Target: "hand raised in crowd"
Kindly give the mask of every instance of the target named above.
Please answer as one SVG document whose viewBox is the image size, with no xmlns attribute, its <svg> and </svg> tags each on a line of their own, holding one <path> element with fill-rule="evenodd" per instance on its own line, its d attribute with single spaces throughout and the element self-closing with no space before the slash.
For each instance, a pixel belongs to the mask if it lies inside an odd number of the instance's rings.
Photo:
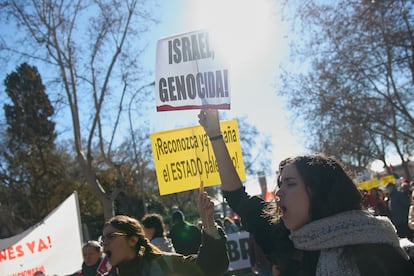
<svg viewBox="0 0 414 276">
<path fill-rule="evenodd" d="M 214 109 L 202 109 L 199 114 L 198 116 L 200 125 L 204 128 L 205 131 L 207 136 L 212 137 L 213 137 L 217 136 L 221 134 L 219 118 L 218 111 Z"/>
<path fill-rule="evenodd" d="M 221 187 L 223 191 L 234 191 L 239 189 L 242 187 L 242 183 L 236 170 L 225 143 L 225 139 L 221 134 L 220 123 L 218 113 L 218 111 L 214 109 L 204 109 L 200 111 L 198 116 L 199 120 L 199 124 L 205 129 L 206 135 L 210 138 L 210 142 L 212 146 L 216 159 L 219 170 L 221 182 Z"/>
<path fill-rule="evenodd" d="M 203 187 L 201 187 L 200 190 L 198 198 L 198 208 L 200 217 L 205 228 L 213 227 L 214 225 L 214 204 L 210 196 L 209 196 L 207 192 L 205 192 Z"/>
</svg>

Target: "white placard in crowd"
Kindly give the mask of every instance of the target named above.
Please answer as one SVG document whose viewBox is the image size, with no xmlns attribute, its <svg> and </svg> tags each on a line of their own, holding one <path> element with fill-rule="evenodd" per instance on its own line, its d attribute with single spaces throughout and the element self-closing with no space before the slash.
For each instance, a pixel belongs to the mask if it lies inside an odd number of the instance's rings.
<svg viewBox="0 0 414 276">
<path fill-rule="evenodd" d="M 231 271 L 243 269 L 251 267 L 249 257 L 248 251 L 249 247 L 248 243 L 249 237 L 249 233 L 245 231 L 229 234 L 227 236 L 227 241 L 228 251 L 230 262 L 228 271 Z"/>
<path fill-rule="evenodd" d="M 229 66 L 225 65 L 224 60 L 217 55 L 214 46 L 213 39 L 206 30 L 200 30 L 177 35 L 161 39 L 157 42 L 155 94 L 156 104 L 157 111 L 165 111 L 208 108 L 221 109 L 230 109 L 230 83 Z"/>
<path fill-rule="evenodd" d="M 9 276 L 32 275 L 36 272 L 42 272 L 46 275 L 66 275 L 71 274 L 77 271 L 81 268 L 83 260 L 82 255 L 82 246 L 80 226 L 80 221 L 77 192 L 75 192 L 55 209 L 43 220 L 33 227 L 18 235 L 5 239 L 0 239 L 0 275 L 5 276 Z"/>
</svg>

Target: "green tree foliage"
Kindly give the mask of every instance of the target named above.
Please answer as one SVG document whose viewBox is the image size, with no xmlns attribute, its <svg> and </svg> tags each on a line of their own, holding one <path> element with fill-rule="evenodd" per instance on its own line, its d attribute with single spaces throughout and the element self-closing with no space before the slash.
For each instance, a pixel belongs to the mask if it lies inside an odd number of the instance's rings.
<svg viewBox="0 0 414 276">
<path fill-rule="evenodd" d="M 7 125 L 5 144 L 1 155 L 4 161 L 1 168 L 3 177 L 2 182 L 3 193 L 1 193 L 2 208 L 7 214 L 1 218 L 10 220 L 6 223 L 11 227 L 6 234 L 11 234 L 22 230 L 37 223 L 64 199 L 69 193 L 57 193 L 56 188 L 65 180 L 65 165 L 59 154 L 56 153 L 54 141 L 56 136 L 54 132 L 54 122 L 50 119 L 54 112 L 47 95 L 39 73 L 36 68 L 24 63 L 13 72 L 8 75 L 5 80 L 6 92 L 10 100 L 10 104 L 5 104 L 4 108 Z"/>
<path fill-rule="evenodd" d="M 103 221 L 102 208 L 98 201 L 94 199 L 90 186 L 82 184 L 79 180 L 80 170 L 75 158 L 65 145 L 55 146 L 56 135 L 54 130 L 55 124 L 51 119 L 54 115 L 54 110 L 50 102 L 40 75 L 36 67 L 23 63 L 5 78 L 6 93 L 10 102 L 4 105 L 7 129 L 1 141 L 2 147 L 0 154 L 0 200 L 1 204 L 0 219 L 0 237 L 7 237 L 18 233 L 39 222 L 70 195 L 74 190 L 78 191 L 82 222 L 90 226 L 89 234 L 95 238 L 99 235 Z"/>
<path fill-rule="evenodd" d="M 280 94 L 287 96 L 290 108 L 295 111 L 298 117 L 306 122 L 304 130 L 307 135 L 310 148 L 332 154 L 357 167 L 365 167 L 371 162 L 377 159 L 385 161 L 386 154 L 391 151 L 398 153 L 405 165 L 414 148 L 414 95 L 412 87 L 414 78 L 413 46 L 413 1 L 398 0 L 392 1 L 323 1 L 312 0 L 304 2 L 289 2 L 289 7 L 294 7 L 290 15 L 298 20 L 292 21 L 294 39 L 300 37 L 292 47 L 292 55 L 297 66 L 293 69 L 285 67 Z"/>
<path fill-rule="evenodd" d="M 17 68 L 16 72 L 7 75 L 5 82 L 6 92 L 13 105 L 5 104 L 4 107 L 6 120 L 8 125 L 7 133 L 10 138 L 8 147 L 11 151 L 20 149 L 28 151 L 35 150 L 39 151 L 40 153 L 44 150 L 53 149 L 56 136 L 54 132 L 55 123 L 48 119 L 53 115 L 54 110 L 45 91 L 45 87 L 42 82 L 41 77 L 36 68 L 24 63 Z M 34 146 L 38 149 L 33 149 Z"/>
</svg>

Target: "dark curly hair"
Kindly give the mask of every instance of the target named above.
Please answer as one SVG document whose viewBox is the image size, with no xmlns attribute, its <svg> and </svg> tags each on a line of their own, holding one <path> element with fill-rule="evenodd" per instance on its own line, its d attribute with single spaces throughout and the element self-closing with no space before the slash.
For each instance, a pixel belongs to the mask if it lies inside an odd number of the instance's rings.
<svg viewBox="0 0 414 276">
<path fill-rule="evenodd" d="M 304 183 L 310 199 L 310 207 L 309 214 L 312 221 L 327 217 L 341 212 L 362 209 L 362 197 L 345 166 L 334 158 L 317 153 L 308 155 L 289 157 L 280 162 L 279 167 L 279 174 L 277 180 L 279 188 L 281 184 L 281 176 L 285 167 L 290 165 L 294 165 Z M 274 263 L 279 265 L 279 268 L 283 275 L 304 275 L 310 272 L 315 273 L 316 265 L 320 251 L 311 251 L 307 252 L 295 249 L 293 244 L 289 238 L 290 231 L 286 227 L 280 219 L 281 212 L 276 202 L 263 211 L 276 226 L 273 235 L 275 239 L 275 245 L 270 257 Z"/>
<path fill-rule="evenodd" d="M 290 157 L 280 162 L 279 167 L 278 186 L 280 186 L 281 176 L 285 167 L 289 165 L 294 165 L 305 184 L 310 200 L 311 205 L 310 210 L 311 221 L 316 220 L 346 211 L 362 209 L 362 197 L 346 168 L 341 162 L 332 157 L 328 157 L 322 154 L 313 154 L 301 156 Z"/>
</svg>

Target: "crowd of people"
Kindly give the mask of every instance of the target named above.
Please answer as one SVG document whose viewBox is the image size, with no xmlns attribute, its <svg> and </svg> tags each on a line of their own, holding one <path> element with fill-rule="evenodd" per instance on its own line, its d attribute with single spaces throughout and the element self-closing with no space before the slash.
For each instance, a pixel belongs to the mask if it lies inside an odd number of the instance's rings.
<svg viewBox="0 0 414 276">
<path fill-rule="evenodd" d="M 414 218 L 413 208 L 414 200 L 414 181 L 408 182 L 403 179 L 400 183 L 389 183 L 383 188 L 375 187 L 369 190 L 360 190 L 363 198 L 362 204 L 365 209 L 377 216 L 384 216 L 389 217 L 396 229 L 397 235 L 401 238 L 406 238 L 413 241 L 414 225 L 408 221 Z"/>
<path fill-rule="evenodd" d="M 414 261 L 401 246 L 400 238 L 412 239 L 414 228 L 414 194 L 409 184 L 400 186 L 390 183 L 383 189 L 375 188 L 368 191 L 359 190 L 343 164 L 334 158 L 319 154 L 289 157 L 279 163 L 275 202 L 266 202 L 260 197 L 247 194 L 235 168 L 226 146 L 226 137 L 222 134 L 217 110 L 200 110 L 198 118 L 208 137 L 218 165 L 223 195 L 231 208 L 241 218 L 236 220 L 227 217 L 222 220 L 215 220 L 213 202 L 205 191 L 200 190 L 198 208 L 201 221 L 199 227 L 186 221 L 183 211 L 175 211 L 172 216 L 172 225 L 167 232 L 162 216 L 155 214 L 145 215 L 140 221 L 129 216 L 119 215 L 112 218 L 103 225 L 102 243 L 90 242 L 83 247 L 84 261 L 81 275 L 93 275 L 105 255 L 110 265 L 109 271 L 104 275 L 221 275 L 226 273 L 229 263 L 226 240 L 226 236 L 241 230 L 249 231 L 249 253 L 253 275 L 264 275 L 414 275 Z"/>
<path fill-rule="evenodd" d="M 81 270 L 72 275 L 86 276 L 93 275 L 121 276 L 140 275 L 156 276 L 161 275 L 212 275 L 222 275 L 227 271 L 229 260 L 227 251 L 226 236 L 225 231 L 214 222 L 214 205 L 207 193 L 201 190 L 198 199 L 198 205 L 199 213 L 203 226 L 201 230 L 186 221 L 182 212 L 178 211 L 173 214 L 173 225 L 168 234 L 162 216 L 158 214 L 147 214 L 141 220 L 125 215 L 117 215 L 110 219 L 104 224 L 100 241 L 89 241 L 83 247 L 83 256 L 84 260 Z M 104 255 L 109 264 L 106 271 L 98 274 Z"/>
<path fill-rule="evenodd" d="M 318 154 L 312 154 L 287 158 L 279 163 L 276 197 L 279 199 L 275 204 L 267 203 L 259 197 L 251 196 L 246 193 L 227 148 L 225 138 L 222 134 L 217 110 L 201 110 L 198 116 L 200 124 L 210 139 L 219 170 L 223 194 L 231 208 L 240 216 L 245 230 L 251 233 L 262 250 L 272 264 L 273 275 L 414 275 L 414 263 L 402 248 L 394 225 L 387 216 L 375 216 L 364 209 L 362 205 L 362 196 L 343 164 L 333 158 Z"/>
</svg>

